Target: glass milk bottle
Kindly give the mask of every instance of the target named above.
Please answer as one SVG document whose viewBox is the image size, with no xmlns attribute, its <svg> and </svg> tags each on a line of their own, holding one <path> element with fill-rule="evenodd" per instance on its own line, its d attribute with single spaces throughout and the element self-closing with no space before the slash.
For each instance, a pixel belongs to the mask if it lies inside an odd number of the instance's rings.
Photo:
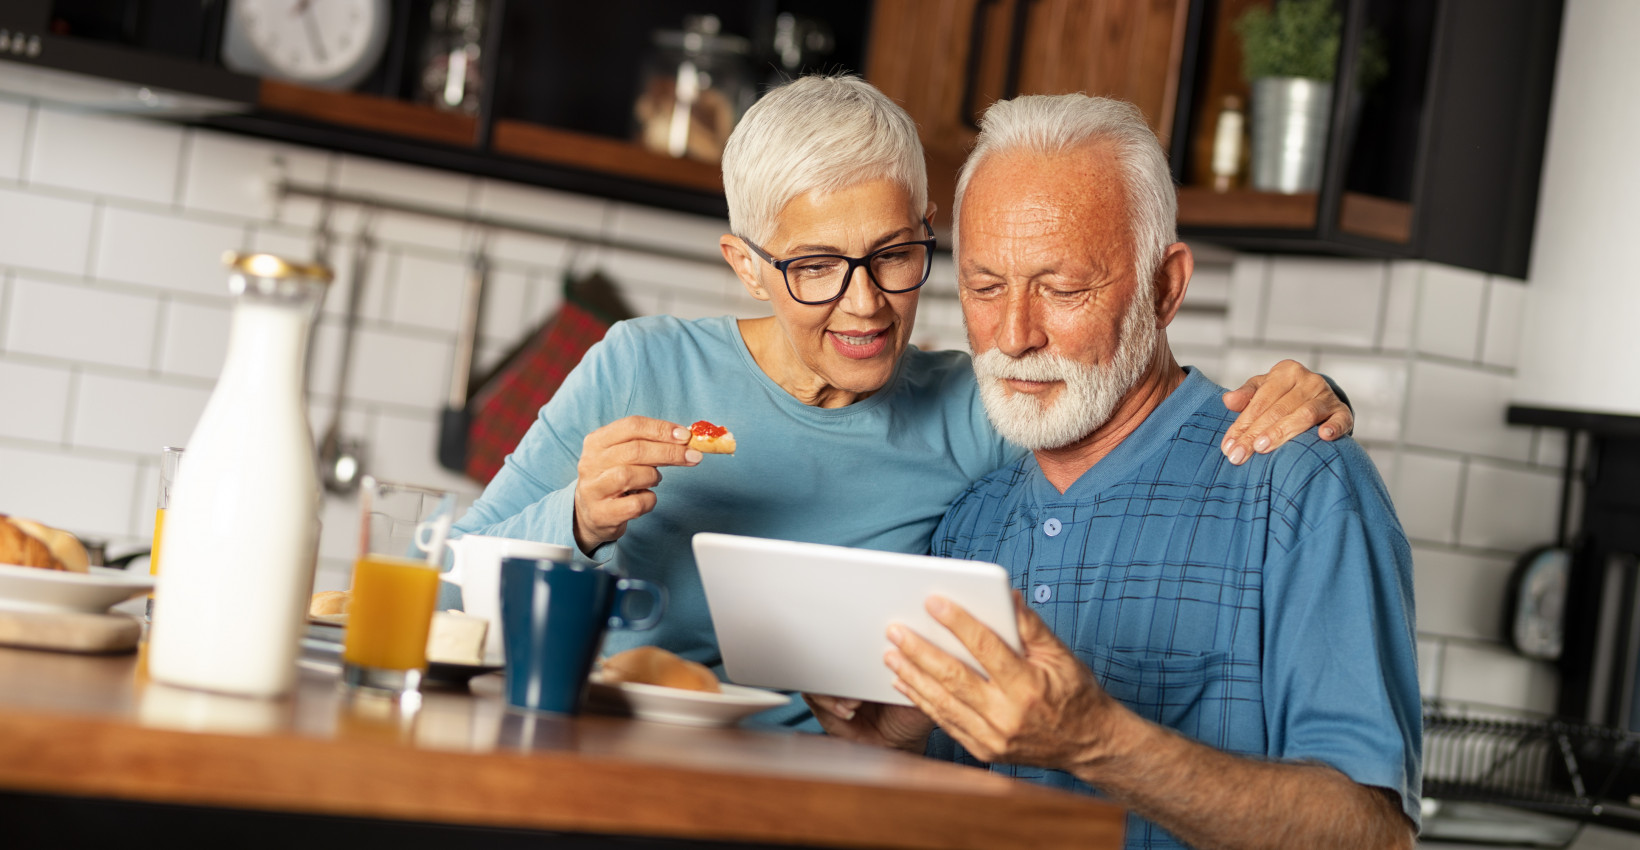
<svg viewBox="0 0 1640 850">
<path fill-rule="evenodd" d="M 150 677 L 170 685 L 269 698 L 288 692 L 295 684 L 297 651 L 313 577 L 320 503 L 314 444 L 309 428 L 303 382 L 308 335 L 332 274 L 325 267 L 298 265 L 271 255 L 230 253 L 224 258 L 230 269 L 229 287 L 235 298 L 228 351 L 222 373 L 192 436 L 166 515 L 164 565 L 160 572 L 148 656 Z"/>
</svg>

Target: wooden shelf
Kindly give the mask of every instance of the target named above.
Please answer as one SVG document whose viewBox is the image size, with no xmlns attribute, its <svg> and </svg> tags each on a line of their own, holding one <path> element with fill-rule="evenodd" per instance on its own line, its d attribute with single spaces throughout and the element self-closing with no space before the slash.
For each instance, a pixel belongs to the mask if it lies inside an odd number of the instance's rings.
<svg viewBox="0 0 1640 850">
<path fill-rule="evenodd" d="M 1185 227 L 1207 227 L 1314 230 L 1317 219 L 1317 196 L 1313 194 L 1285 194 L 1238 190 L 1218 192 L 1206 187 L 1185 186 L 1178 189 L 1178 225 Z"/>
<path fill-rule="evenodd" d="M 723 190 L 720 168 L 717 164 L 656 154 L 634 143 L 510 120 L 498 120 L 494 127 L 492 148 L 496 153 L 663 184 L 697 191 L 721 194 Z"/>
<path fill-rule="evenodd" d="M 335 125 L 462 147 L 474 147 L 478 140 L 478 121 L 472 116 L 441 111 L 424 105 L 359 93 L 323 91 L 271 80 L 262 80 L 257 105 L 264 110 L 295 115 Z"/>
<path fill-rule="evenodd" d="M 1410 244 L 1412 232 L 1412 206 L 1407 203 L 1356 193 L 1347 193 L 1343 196 L 1340 214 L 1339 228 L 1342 232 L 1399 244 Z"/>
<path fill-rule="evenodd" d="M 1180 227 L 1209 227 L 1314 231 L 1317 226 L 1317 195 L 1313 193 L 1293 194 L 1270 193 L 1241 189 L 1218 193 L 1206 187 L 1185 186 L 1178 189 Z M 1345 193 L 1342 200 L 1338 230 L 1344 233 L 1400 244 L 1409 244 L 1412 232 L 1412 209 L 1410 204 L 1356 193 Z"/>
</svg>

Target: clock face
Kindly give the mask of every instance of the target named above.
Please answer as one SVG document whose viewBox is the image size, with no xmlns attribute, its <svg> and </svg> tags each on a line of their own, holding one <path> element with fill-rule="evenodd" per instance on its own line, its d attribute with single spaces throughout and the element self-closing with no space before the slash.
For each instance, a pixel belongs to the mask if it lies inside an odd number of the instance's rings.
<svg viewBox="0 0 1640 850">
<path fill-rule="evenodd" d="M 389 26 L 387 0 L 238 0 L 230 26 L 237 31 L 232 35 L 253 53 L 263 74 L 316 85 L 343 87 L 358 83 L 380 59 Z"/>
</svg>

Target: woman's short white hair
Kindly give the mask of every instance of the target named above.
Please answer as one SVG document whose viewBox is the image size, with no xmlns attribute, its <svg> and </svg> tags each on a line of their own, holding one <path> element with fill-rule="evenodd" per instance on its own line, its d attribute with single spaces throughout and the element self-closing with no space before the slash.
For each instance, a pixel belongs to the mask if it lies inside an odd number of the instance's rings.
<svg viewBox="0 0 1640 850">
<path fill-rule="evenodd" d="M 1135 243 L 1136 269 L 1140 286 L 1149 284 L 1169 245 L 1176 242 L 1177 195 L 1166 156 L 1140 110 L 1129 102 L 1080 94 L 1022 96 L 992 104 L 980 120 L 981 134 L 959 173 L 952 217 L 959 230 L 963 198 L 970 178 L 986 158 L 1003 152 L 1024 152 L 1052 156 L 1097 142 L 1112 144 L 1125 188 Z"/>
<path fill-rule="evenodd" d="M 731 232 L 761 243 L 777 230 L 777 215 L 792 199 L 810 192 L 827 193 L 877 179 L 889 179 L 905 188 L 919 217 L 927 205 L 926 167 L 916 125 L 904 110 L 876 88 L 858 77 L 813 75 L 799 78 L 766 94 L 747 111 L 728 140 L 721 163 Z"/>
</svg>

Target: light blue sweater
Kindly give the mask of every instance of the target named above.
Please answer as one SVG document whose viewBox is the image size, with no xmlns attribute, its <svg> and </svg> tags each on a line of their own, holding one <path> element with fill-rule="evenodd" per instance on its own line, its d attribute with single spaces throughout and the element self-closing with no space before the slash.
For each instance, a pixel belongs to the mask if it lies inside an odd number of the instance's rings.
<svg viewBox="0 0 1640 850">
<path fill-rule="evenodd" d="M 931 535 L 952 501 L 974 480 L 1022 456 L 1023 451 L 1005 444 L 987 422 L 967 354 L 908 349 L 887 387 L 843 409 L 805 406 L 769 378 L 752 359 L 732 316 L 692 321 L 657 315 L 616 324 L 574 369 L 470 512 L 456 524 L 455 531 L 537 540 L 572 546 L 575 469 L 586 433 L 628 415 L 642 415 L 686 425 L 704 419 L 730 429 L 738 442 L 735 456 L 707 455 L 697 467 L 664 467 L 654 511 L 629 523 L 624 537 L 595 551 L 595 560 L 613 562 L 630 576 L 665 584 L 671 600 L 660 626 L 649 632 L 610 632 L 605 653 L 651 643 L 721 670 L 721 659 L 690 544 L 693 533 L 710 531 L 914 553 L 928 552 Z M 788 712 L 760 720 L 790 720 L 808 714 L 800 700 Z"/>
</svg>

